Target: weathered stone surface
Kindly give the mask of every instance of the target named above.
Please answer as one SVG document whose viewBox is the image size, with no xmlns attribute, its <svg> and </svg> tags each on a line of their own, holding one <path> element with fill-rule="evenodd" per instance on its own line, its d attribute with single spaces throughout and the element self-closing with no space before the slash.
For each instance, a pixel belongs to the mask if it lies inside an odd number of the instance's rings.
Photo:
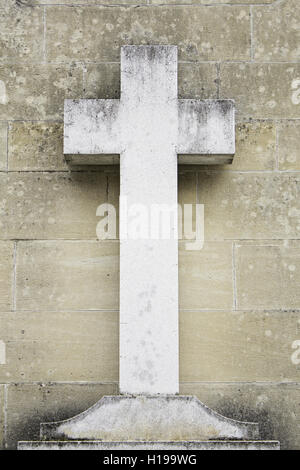
<svg viewBox="0 0 300 470">
<path fill-rule="evenodd" d="M 208 63 L 179 63 L 178 68 L 178 97 L 188 99 L 217 99 L 217 68 L 216 64 Z M 120 97 L 120 67 L 119 63 L 103 63 L 99 64 L 86 64 L 84 68 L 84 98 L 95 99 L 100 98 L 104 99 L 111 98 L 115 99 Z"/>
<path fill-rule="evenodd" d="M 4 449 L 4 430 L 5 416 L 5 406 L 4 393 L 5 395 L 4 385 L 0 385 L 0 449 Z"/>
<path fill-rule="evenodd" d="M 279 440 L 282 449 L 300 449 L 299 441 L 300 423 L 300 388 L 299 384 L 277 384 L 266 383 L 258 384 L 233 383 L 229 384 L 215 383 L 204 384 L 198 383 L 192 384 L 182 384 L 180 393 L 185 394 L 194 394 L 205 404 L 220 413 L 237 420 L 252 421 L 259 423 L 260 435 L 262 439 L 274 439 Z"/>
<path fill-rule="evenodd" d="M 300 125 L 300 121 L 285 121 L 278 123 L 278 140 L 279 162 L 279 170 L 291 170 L 300 171 L 300 149 L 299 145 Z"/>
<path fill-rule="evenodd" d="M 130 159 L 134 158 L 133 142 L 144 142 L 138 131 L 138 123 L 143 122 L 141 129 L 147 129 L 146 136 L 153 135 L 156 142 L 160 139 L 160 152 L 163 145 L 173 153 L 178 152 L 178 163 L 193 163 L 200 164 L 214 162 L 214 164 L 232 161 L 235 150 L 235 109 L 234 102 L 230 100 L 182 100 L 172 99 L 172 108 L 168 110 L 163 105 L 154 120 L 155 107 L 148 106 L 147 100 L 140 106 L 142 111 L 138 113 L 136 102 L 142 102 L 142 96 L 139 100 L 133 97 L 127 98 L 125 92 L 121 100 L 112 99 L 106 100 L 66 100 L 64 116 L 64 152 L 68 161 L 72 164 L 86 164 L 101 165 L 108 160 L 113 165 L 116 161 L 117 155 L 122 153 L 124 160 L 126 152 L 130 153 Z M 149 122 L 158 121 L 158 116 L 162 116 L 161 126 L 156 125 L 150 130 Z M 151 145 L 149 141 L 142 153 L 149 166 L 149 159 L 146 153 Z M 178 127 L 175 126 L 176 131 L 167 130 L 166 125 L 172 126 L 178 115 Z M 161 94 L 158 100 L 166 103 L 171 102 L 171 98 L 168 99 Z M 166 164 L 166 149 L 160 163 L 161 167 Z M 155 192 L 158 196 L 158 189 L 166 190 L 164 185 L 158 185 Z M 128 124 L 130 110 L 133 110 L 132 123 Z M 162 88 L 163 77 L 159 77 L 160 84 Z M 149 173 L 148 167 L 148 178 L 154 180 Z M 218 127 L 218 135 L 213 131 Z M 146 192 L 144 183 L 144 191 L 140 196 Z M 135 134 L 131 136 L 133 128 Z M 121 169 L 124 173 L 124 164 Z M 142 171 L 140 178 L 144 176 Z M 157 176 L 157 165 L 155 171 Z M 163 128 L 164 132 L 159 131 Z"/>
<path fill-rule="evenodd" d="M 1 338 L 6 344 L 6 351 L 7 363 L 0 366 L 0 382 L 5 383 L 16 382 L 41 382 L 68 381 L 113 382 L 118 380 L 118 313 L 93 311 L 85 312 L 39 312 L 26 311 L 25 313 L 19 312 L 10 315 L 6 312 L 0 315 L 1 327 Z M 67 360 L 61 360 L 67 356 Z"/>
<path fill-rule="evenodd" d="M 236 250 L 237 294 L 237 300 L 238 308 L 243 309 L 279 309 L 283 310 L 300 308 L 300 293 L 298 288 L 300 281 L 300 261 L 299 254 L 300 240 L 287 240 L 283 242 L 279 241 L 261 242 L 237 245 Z"/>
<path fill-rule="evenodd" d="M 231 243 L 213 243 L 205 242 L 202 250 L 198 251 L 190 251 L 186 250 L 184 241 L 179 243 L 179 304 L 181 309 L 218 309 L 231 308 L 233 303 L 232 257 L 232 250 Z"/>
<path fill-rule="evenodd" d="M 299 61 L 300 57 L 300 52 L 299 43 L 300 37 L 299 33 L 300 27 L 300 6 L 298 0 L 284 0 L 269 7 L 261 6 L 253 9 L 254 20 L 254 58 L 258 61 Z"/>
<path fill-rule="evenodd" d="M 300 118 L 300 64 L 263 64 L 249 63 L 247 64 L 221 64 L 220 79 L 220 97 L 235 99 L 236 103 L 237 115 L 240 117 L 265 119 L 266 118 Z"/>
<path fill-rule="evenodd" d="M 7 168 L 7 127 L 8 127 L 6 122 L 0 122 L 0 171 L 5 171 Z"/>
<path fill-rule="evenodd" d="M 195 211 L 194 207 L 197 202 L 197 174 L 184 172 L 181 174 L 179 169 L 178 182 L 178 202 L 181 208 L 182 212 L 182 218 L 179 211 L 179 228 L 178 233 L 182 235 L 182 239 L 195 239 L 193 232 L 196 230 Z M 194 210 L 190 214 L 188 213 L 184 216 L 184 204 L 192 204 Z"/>
<path fill-rule="evenodd" d="M 179 45 L 181 60 L 201 61 L 179 64 L 179 98 L 197 99 L 218 98 L 218 87 L 222 98 L 236 98 L 239 117 L 237 132 L 237 151 L 232 165 L 210 173 L 190 167 L 179 178 L 179 200 L 191 202 L 205 202 L 206 240 L 228 238 L 243 246 L 235 249 L 238 307 L 249 310 L 231 314 L 231 285 L 226 289 L 220 278 L 229 276 L 232 263 L 229 253 L 215 270 L 209 267 L 213 259 L 204 262 L 201 253 L 191 253 L 184 275 L 182 299 L 191 291 L 195 310 L 181 312 L 182 347 L 181 370 L 187 380 L 210 382 L 182 384 L 181 393 L 195 394 L 213 409 L 233 418 L 260 422 L 263 439 L 280 439 L 283 449 L 299 449 L 300 419 L 298 384 L 274 384 L 283 381 L 298 381 L 299 355 L 293 345 L 300 337 L 294 326 L 299 308 L 298 245 L 286 250 L 275 239 L 299 238 L 299 180 L 299 154 L 300 72 L 299 60 L 299 5 L 297 0 L 193 0 L 198 6 L 176 5 L 132 8 L 86 6 L 96 3 L 109 5 L 107 0 L 20 0 L 2 0 L 0 10 L 0 171 L 6 171 L 6 122 L 10 121 L 12 151 L 9 168 L 17 171 L 62 170 L 59 129 L 54 126 L 63 118 L 62 107 L 64 98 L 120 98 L 120 63 L 96 63 L 103 60 L 118 61 L 120 44 L 141 42 Z M 39 290 L 42 283 L 44 294 L 34 294 L 33 310 L 17 312 L 11 318 L 12 263 L 5 261 L 13 246 L 10 242 L 1 242 L 0 285 L 1 337 L 11 323 L 10 342 L 6 344 L 12 376 L 4 376 L 3 371 L 7 366 L 0 365 L 1 381 L 23 380 L 21 373 L 26 372 L 26 380 L 84 380 L 84 370 L 95 372 L 94 379 L 99 382 L 105 378 L 106 363 L 117 372 L 117 351 L 110 341 L 117 332 L 117 327 L 102 319 L 112 312 L 78 311 L 93 298 L 101 299 L 102 284 L 93 284 L 97 262 L 85 262 L 87 276 L 81 271 L 76 282 L 74 263 L 88 257 L 75 250 L 74 257 L 61 251 L 61 273 L 55 278 L 57 257 L 47 264 L 45 276 L 41 260 L 30 282 Z M 100 176 L 88 174 L 63 181 L 63 175 L 39 174 L 10 174 L 7 185 L 4 173 L 0 177 L 1 225 L 0 238 L 96 238 L 96 207 L 119 192 L 118 168 L 102 169 L 110 174 L 100 181 Z M 10 447 L 18 439 L 38 439 L 39 422 L 68 418 L 84 410 L 99 399 L 101 386 L 88 386 L 81 392 L 83 386 L 73 384 L 58 393 L 58 385 L 35 393 L 37 386 L 21 386 L 8 405 Z M 59 309 L 51 298 L 53 287 L 58 291 L 59 303 L 64 310 L 63 295 L 83 294 L 84 302 L 65 300 L 73 308 L 65 313 L 45 311 L 44 303 Z M 42 18 L 44 10 L 48 26 L 46 50 L 48 59 L 58 64 L 43 64 Z M 275 125 L 278 132 L 278 152 L 279 170 L 292 172 L 288 174 L 263 172 L 273 170 L 275 159 L 274 143 Z M 250 59 L 250 28 L 249 5 L 253 5 L 252 51 L 258 63 L 233 63 Z M 118 296 L 118 278 L 116 273 L 111 287 L 103 281 L 104 290 L 112 290 L 111 305 Z M 0 384 L 0 442 L 3 438 L 2 386 Z M 23 271 L 26 283 L 27 271 L 35 271 L 35 263 L 27 262 Z M 203 282 L 196 274 L 201 271 L 207 287 L 204 292 L 196 290 Z M 247 248 L 247 239 L 258 239 L 260 247 Z M 63 348 L 62 330 L 72 338 Z M 70 59 L 74 57 L 86 63 L 71 66 Z M 30 330 L 33 334 L 27 344 L 22 338 Z M 213 384 L 211 380 L 220 381 L 224 377 L 232 383 Z M 244 380 L 262 380 L 261 384 L 244 384 Z M 87 347 L 88 337 L 94 344 L 95 353 Z M 203 311 L 202 296 L 205 306 L 222 310 Z M 107 387 L 105 394 L 115 393 L 117 387 Z M 16 181 L 24 181 L 27 189 L 14 185 Z M 37 255 L 32 247 L 33 258 L 44 257 L 43 250 Z M 202 361 L 206 377 L 199 376 Z M 23 308 L 23 292 L 21 291 L 19 306 Z M 48 199 L 52 208 L 48 218 L 47 204 Z M 187 284 L 192 272 L 192 290 Z M 70 5 L 66 7 L 53 7 L 56 3 Z M 87 18 L 84 28 L 80 28 L 83 18 Z M 39 3 L 38 9 L 27 7 Z M 15 120 L 32 120 L 25 124 Z M 57 36 L 54 25 L 62 32 Z M 269 239 L 264 247 L 261 239 Z M 104 340 L 96 344 L 98 335 Z M 52 368 L 51 353 L 56 367 Z M 75 281 L 66 282 L 65 276 Z M 89 314 L 92 327 L 88 327 Z M 240 298 L 245 291 L 248 297 Z M 99 23 L 91 26 L 93 19 Z"/>
<path fill-rule="evenodd" d="M 235 106 L 233 100 L 189 100 L 186 99 L 178 101 L 178 115 L 179 127 L 178 136 L 177 153 L 180 154 L 178 158 L 180 163 L 191 163 L 194 161 L 199 164 L 203 163 L 203 160 L 211 160 L 216 163 L 231 162 L 235 151 Z M 187 154 L 193 154 L 193 159 L 189 155 L 187 160 Z M 214 129 L 218 129 L 217 135 Z"/>
<path fill-rule="evenodd" d="M 96 211 L 99 204 L 106 202 L 107 179 L 105 173 L 89 172 L 42 173 L 38 172 L 32 173 L 31 172 L 0 174 L 0 192 L 1 202 L 0 223 L 0 237 L 4 238 L 25 239 L 31 238 L 36 239 L 52 239 L 61 238 L 74 239 L 78 238 L 89 239 L 96 239 L 96 227 L 99 219 L 96 215 Z"/>
<path fill-rule="evenodd" d="M 200 402 L 195 397 L 189 396 L 161 395 L 147 396 L 110 396 L 104 397 L 91 408 L 83 413 L 67 420 L 56 423 L 41 423 L 41 437 L 45 440 L 57 440 L 80 439 L 114 441 L 134 441 L 138 440 L 149 441 L 190 441 L 212 439 L 255 439 L 259 437 L 258 427 L 255 423 L 235 422 L 215 413 Z"/>
<path fill-rule="evenodd" d="M 13 280 L 14 276 L 13 272 L 14 258 L 14 246 L 13 242 L 5 241 L 0 241 L 0 311 L 10 310 L 12 306 L 13 302 Z M 0 205 L 0 210 L 3 210 Z"/>
<path fill-rule="evenodd" d="M 103 309 L 110 310 L 118 308 L 119 300 L 119 250 L 117 242 L 81 241 L 49 241 L 45 242 L 18 242 L 17 265 L 17 308 L 23 310 L 98 310 Z"/>
<path fill-rule="evenodd" d="M 41 8 L 21 8 L 17 1 L 13 2 L 3 0 L 0 6 L 0 62 L 15 61 L 41 61 L 43 58 L 43 12 Z"/>
<path fill-rule="evenodd" d="M 192 173 L 186 170 L 189 167 L 185 165 L 179 167 L 178 172 L 178 203 L 183 207 L 184 204 L 197 204 L 197 174 L 194 172 Z M 108 175 L 108 203 L 113 204 L 116 209 L 117 215 L 117 237 L 119 237 L 119 227 L 118 229 L 119 221 L 119 205 L 120 183 L 120 178 L 119 174 L 112 173 Z M 186 219 L 188 227 L 186 228 L 188 234 L 188 228 L 192 225 L 188 223 L 190 219 L 187 217 Z M 195 229 L 194 224 L 195 221 L 193 219 L 193 230 Z M 184 229 L 183 232 L 183 238 L 187 238 L 184 235 Z M 116 171 L 119 173 L 119 170 Z"/>
<path fill-rule="evenodd" d="M 214 450 L 280 450 L 279 442 L 273 441 L 229 441 L 223 440 L 221 441 L 177 441 L 169 442 L 159 441 L 155 442 L 145 441 L 123 442 L 83 441 L 36 441 L 18 442 L 18 450 L 101 450 L 131 450 L 131 451 L 146 450 Z"/>
<path fill-rule="evenodd" d="M 274 170 L 276 163 L 276 158 L 275 154 L 276 150 L 276 132 L 275 125 L 271 122 L 257 121 L 259 122 L 243 122 L 236 125 L 236 152 L 231 165 L 227 165 L 226 168 L 232 170 L 244 170 L 248 171 L 255 170 Z"/>
<path fill-rule="evenodd" d="M 205 240 L 230 239 L 256 239 L 299 238 L 299 214 L 300 206 L 299 190 L 300 175 L 296 174 L 256 173 L 239 173 L 203 171 L 199 173 L 199 184 L 198 188 L 199 202 L 205 205 Z"/>
<path fill-rule="evenodd" d="M 104 395 L 111 395 L 117 393 L 117 388 L 115 384 L 55 384 L 51 385 L 19 384 L 11 384 L 8 388 L 8 412 L 7 416 L 8 426 L 8 445 L 10 449 L 15 449 L 19 440 L 35 440 L 39 439 L 40 433 L 40 423 L 44 421 L 52 421 L 66 419 L 79 413 L 91 406 Z"/>
<path fill-rule="evenodd" d="M 174 3 L 178 4 L 182 3 L 187 4 L 191 3 L 203 5 L 213 5 L 228 4 L 232 5 L 239 4 L 261 4 L 262 0 L 202 0 L 164 0 L 164 4 L 170 4 Z M 45 4 L 50 5 L 54 4 L 63 5 L 61 4 L 70 5 L 83 5 L 83 0 L 22 0 L 22 3 L 25 3 L 29 5 Z M 120 0 L 117 4 L 131 4 L 129 3 L 140 4 L 147 3 L 146 0 Z M 88 4 L 92 5 L 95 4 L 99 5 L 108 3 L 112 4 L 112 0 L 88 0 Z M 149 0 L 149 4 L 160 4 L 163 2 L 160 0 Z M 263 0 L 263 4 L 270 4 L 278 0 Z"/>
<path fill-rule="evenodd" d="M 218 164 L 214 169 L 218 170 L 222 169 L 231 170 L 252 171 L 259 170 L 273 170 L 276 166 L 276 128 L 275 124 L 269 121 L 262 121 L 244 122 L 242 121 L 236 125 L 236 151 L 232 163 L 221 167 Z M 198 170 L 209 169 L 209 167 L 198 168 Z"/>
<path fill-rule="evenodd" d="M 180 63 L 178 67 L 178 97 L 186 99 L 217 99 L 217 68 L 216 64 L 206 63 L 196 64 L 198 63 Z"/>
<path fill-rule="evenodd" d="M 172 178 L 171 173 L 174 169 L 173 160 L 175 151 L 179 154 L 179 163 L 192 163 L 203 164 L 203 160 L 208 163 L 231 163 L 235 150 L 235 106 L 233 100 L 202 100 L 188 99 L 178 100 L 177 90 L 178 62 L 177 46 L 154 45 L 148 46 L 121 46 L 121 77 L 122 87 L 120 99 L 103 99 L 65 100 L 64 113 L 64 153 L 72 164 L 84 163 L 85 159 L 77 154 L 85 155 L 88 164 L 91 160 L 90 155 L 94 155 L 91 163 L 103 165 L 103 153 L 107 162 L 108 154 L 111 154 L 111 163 L 115 163 L 117 154 L 122 154 L 121 177 L 124 182 L 124 194 L 135 199 L 141 203 L 148 198 L 147 183 L 151 179 L 151 189 L 156 195 L 157 201 L 163 200 L 174 205 L 174 195 L 173 184 L 167 186 L 160 182 L 157 165 L 150 167 L 151 161 L 156 162 L 154 154 L 160 156 L 160 168 Z M 146 179 L 143 173 L 136 180 L 136 172 L 129 169 L 130 162 L 135 168 L 138 163 L 149 170 Z M 165 193 L 169 187 L 172 196 Z M 152 94 L 152 102 L 146 97 Z M 156 176 L 150 174 L 153 167 Z M 129 185 L 133 177 L 135 185 Z M 123 195 L 123 185 L 121 185 L 121 198 Z M 156 181 L 156 189 L 153 188 L 153 181 Z M 136 151 L 139 157 L 135 163 Z M 169 249 L 169 245 L 164 248 L 165 252 Z M 152 272 L 151 277 L 157 277 Z M 143 190 L 139 190 L 139 184 Z M 120 222 L 122 226 L 122 216 Z"/>
<path fill-rule="evenodd" d="M 219 5 L 223 4 L 230 5 L 239 5 L 244 4 L 242 5 L 255 4 L 271 4 L 277 1 L 278 0 L 164 0 L 163 4 L 164 3 L 169 4 L 177 3 L 175 4 L 188 4 L 207 5 Z M 161 4 L 163 0 L 150 0 L 150 4 Z M 43 0 L 41 1 L 45 1 L 47 0 Z"/>
<path fill-rule="evenodd" d="M 210 9 L 200 6 L 153 7 L 149 6 L 137 8 L 131 7 L 110 7 L 70 8 L 59 6 L 47 10 L 47 52 L 48 60 L 59 62 L 69 60 L 102 61 L 110 61 L 119 60 L 119 49 L 122 44 L 177 44 L 179 48 L 179 60 L 247 60 L 250 56 L 250 23 L 249 8 L 238 6 L 230 8 L 219 6 Z M 199 32 L 196 36 L 195 31 Z"/>
<path fill-rule="evenodd" d="M 82 70 L 81 66 L 71 65 L 61 65 L 41 64 L 39 65 L 18 65 L 0 66 L 0 119 L 17 120 L 30 119 L 34 120 L 53 119 L 62 119 L 63 115 L 63 106 L 65 98 L 78 98 L 83 94 L 82 85 Z"/>
<path fill-rule="evenodd" d="M 48 122 L 11 122 L 9 129 L 9 145 L 8 166 L 10 171 L 67 170 L 68 168 L 63 152 L 63 127 L 62 123 Z"/>
<path fill-rule="evenodd" d="M 84 89 L 83 98 L 90 99 L 120 99 L 120 62 L 117 63 L 86 64 L 85 65 L 83 71 L 83 77 Z M 121 59 L 118 56 L 118 61 Z"/>
<path fill-rule="evenodd" d="M 28 4 L 37 5 L 37 4 L 42 5 L 78 5 L 85 6 L 83 0 L 25 0 Z M 148 0 L 118 0 L 118 4 L 122 5 L 122 4 L 126 5 L 127 4 L 135 4 L 137 5 L 142 4 L 146 4 Z M 91 5 L 112 4 L 112 0 L 85 0 L 85 4 Z M 257 0 L 254 0 L 253 4 L 254 2 Z"/>
<path fill-rule="evenodd" d="M 271 312 L 251 311 L 245 312 L 215 311 L 203 312 L 181 311 L 180 316 L 180 382 L 268 382 L 297 381 L 299 376 L 299 370 L 292 360 L 292 356 L 295 351 L 292 347 L 293 342 L 298 338 L 300 329 L 300 312 Z"/>
<path fill-rule="evenodd" d="M 87 242 L 49 241 L 47 242 L 19 242 L 17 260 L 17 308 L 23 310 L 61 310 L 118 309 L 119 281 L 118 269 L 119 263 L 118 242 Z M 180 304 L 182 309 L 231 308 L 233 302 L 232 281 L 232 261 L 231 257 L 232 249 L 230 243 L 205 243 L 204 249 L 200 251 L 186 251 L 185 242 L 181 242 L 180 247 L 179 267 L 180 281 Z"/>
</svg>

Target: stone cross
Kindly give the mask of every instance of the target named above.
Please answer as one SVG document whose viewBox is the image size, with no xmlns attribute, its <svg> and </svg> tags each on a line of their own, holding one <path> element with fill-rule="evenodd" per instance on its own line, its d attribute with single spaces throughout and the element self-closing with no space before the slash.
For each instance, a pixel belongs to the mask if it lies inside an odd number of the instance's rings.
<svg viewBox="0 0 300 470">
<path fill-rule="evenodd" d="M 121 98 L 108 100 L 66 100 L 65 105 L 65 127 L 64 152 L 73 163 L 107 164 L 107 155 L 112 154 L 111 163 L 116 161 L 115 155 L 120 155 L 120 198 L 126 201 L 126 205 L 120 205 L 120 391 L 124 394 L 175 394 L 179 392 L 178 310 L 178 262 L 177 217 L 173 218 L 171 227 L 172 235 L 169 239 L 140 239 L 134 240 L 122 235 L 126 234 L 127 215 L 128 207 L 138 203 L 151 210 L 151 205 L 177 206 L 177 163 L 221 163 L 230 162 L 235 151 L 234 114 L 234 103 L 229 100 L 203 100 L 177 99 L 177 46 L 123 46 L 121 50 Z"/>
</svg>

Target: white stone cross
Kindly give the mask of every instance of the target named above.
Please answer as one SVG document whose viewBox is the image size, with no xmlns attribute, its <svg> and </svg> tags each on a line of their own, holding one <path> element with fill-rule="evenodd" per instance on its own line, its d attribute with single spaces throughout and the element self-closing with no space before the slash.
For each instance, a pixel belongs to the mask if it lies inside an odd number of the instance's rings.
<svg viewBox="0 0 300 470">
<path fill-rule="evenodd" d="M 150 209 L 155 204 L 177 205 L 177 160 L 181 163 L 221 163 L 230 162 L 235 151 L 234 104 L 231 100 L 201 100 L 177 99 L 177 46 L 123 46 L 121 50 L 121 100 L 66 100 L 65 105 L 65 129 L 64 152 L 73 163 L 83 163 L 102 164 L 103 155 L 112 154 L 111 162 L 115 162 L 115 154 L 120 155 L 120 172 L 121 178 L 120 197 L 128 203 L 120 207 L 120 392 L 126 394 L 175 394 L 179 392 L 178 307 L 178 262 L 177 217 L 172 220 L 173 239 L 154 239 L 132 240 L 122 236 L 126 231 L 128 207 L 138 203 Z"/>
</svg>

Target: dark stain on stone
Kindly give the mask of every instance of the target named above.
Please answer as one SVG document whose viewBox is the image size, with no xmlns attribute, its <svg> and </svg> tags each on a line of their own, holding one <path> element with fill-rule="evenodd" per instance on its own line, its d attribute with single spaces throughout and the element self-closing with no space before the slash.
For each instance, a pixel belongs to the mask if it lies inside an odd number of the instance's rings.
<svg viewBox="0 0 300 470">
<path fill-rule="evenodd" d="M 26 7 L 33 7 L 33 6 L 31 2 L 31 0 L 15 0 L 16 6 L 21 7 L 25 6 Z"/>
<path fill-rule="evenodd" d="M 269 411 L 265 409 L 256 410 L 252 408 L 245 403 L 239 403 L 234 400 L 226 399 L 225 398 L 219 402 L 216 411 L 225 417 L 240 421 L 259 423 L 260 439 L 271 440 L 276 439 L 274 427 L 272 417 Z"/>
</svg>

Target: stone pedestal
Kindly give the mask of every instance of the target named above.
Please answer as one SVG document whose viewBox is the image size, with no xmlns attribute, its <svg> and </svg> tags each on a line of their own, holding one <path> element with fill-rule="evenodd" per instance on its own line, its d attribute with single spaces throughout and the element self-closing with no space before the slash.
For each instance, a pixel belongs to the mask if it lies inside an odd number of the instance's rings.
<svg viewBox="0 0 300 470">
<path fill-rule="evenodd" d="M 41 423 L 41 441 L 35 442 L 20 442 L 18 448 L 22 450 L 74 450 L 78 449 L 93 450 L 224 450 L 230 449 L 253 450 L 279 449 L 279 443 L 275 441 L 260 441 L 258 424 L 231 420 L 216 413 L 201 403 L 197 398 L 190 396 L 141 396 L 110 396 L 104 397 L 91 408 L 75 417 L 61 422 Z"/>
<path fill-rule="evenodd" d="M 19 443 L 18 450 L 83 450 L 118 451 L 124 450 L 137 451 L 145 450 L 172 451 L 216 450 L 280 450 L 278 441 L 204 441 L 176 442 L 164 441 L 150 442 L 140 441 L 116 442 L 94 441 L 42 441 L 28 442 L 24 441 Z"/>
</svg>

